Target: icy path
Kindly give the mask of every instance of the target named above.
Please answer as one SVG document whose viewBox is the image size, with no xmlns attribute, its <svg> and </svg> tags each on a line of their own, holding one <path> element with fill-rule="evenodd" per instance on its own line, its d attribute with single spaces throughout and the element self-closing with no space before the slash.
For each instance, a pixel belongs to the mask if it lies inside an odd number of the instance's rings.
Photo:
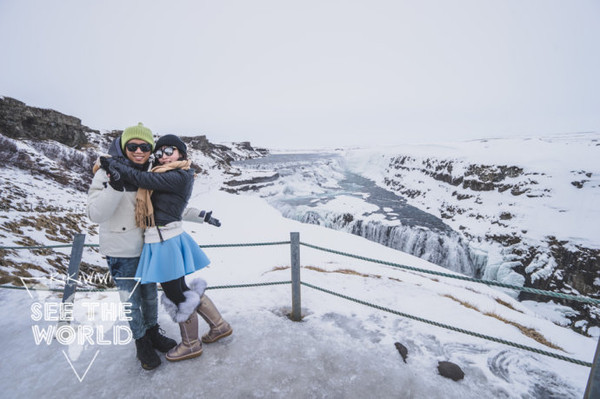
<svg viewBox="0 0 600 399">
<path fill-rule="evenodd" d="M 443 346 L 433 334 L 448 335 L 432 327 L 430 336 L 421 336 L 408 321 L 375 314 L 369 320 L 363 320 L 351 311 L 343 311 L 347 304 L 316 293 L 306 294 L 306 305 L 326 300 L 335 311 L 317 315 L 309 313 L 303 323 L 295 323 L 284 317 L 285 307 L 268 306 L 252 309 L 244 304 L 263 300 L 265 304 L 289 303 L 289 286 L 241 289 L 233 296 L 231 290 L 212 291 L 208 293 L 222 309 L 225 317 L 234 326 L 234 335 L 217 343 L 204 346 L 204 354 L 199 358 L 172 364 L 163 359 L 163 364 L 154 371 L 143 371 L 135 358 L 134 345 L 89 346 L 83 349 L 66 347 L 58 343 L 35 345 L 31 329 L 30 306 L 31 300 L 25 291 L 0 290 L 0 329 L 3 339 L 0 354 L 3 360 L 0 378 L 4 397 L 32 397 L 57 398 L 83 394 L 90 397 L 163 398 L 166 392 L 173 397 L 256 398 L 355 398 L 378 397 L 426 398 L 514 398 L 510 387 L 536 389 L 545 383 L 546 394 L 560 394 L 561 398 L 578 397 L 581 392 L 545 370 L 542 362 L 551 367 L 566 366 L 564 362 L 537 358 L 525 352 L 490 345 L 480 341 L 474 345 L 457 343 L 453 346 Z M 439 376 L 436 369 L 438 356 L 450 356 L 458 351 L 469 356 L 492 359 L 507 384 L 489 380 L 489 373 L 479 369 L 486 364 L 463 364 L 467 377 L 458 383 Z M 404 364 L 388 336 L 395 336 L 409 347 L 408 363 Z M 161 312 L 159 321 L 169 336 L 178 337 L 178 328 Z M 79 296 L 100 301 L 116 301 L 116 293 L 97 294 Z M 396 326 L 393 332 L 379 330 L 378 325 Z M 63 349 L 73 358 L 73 370 L 66 359 Z M 98 354 L 80 383 L 81 378 L 98 350 Z M 584 379 L 587 368 L 579 367 Z M 201 331 L 207 326 L 201 322 Z"/>
</svg>

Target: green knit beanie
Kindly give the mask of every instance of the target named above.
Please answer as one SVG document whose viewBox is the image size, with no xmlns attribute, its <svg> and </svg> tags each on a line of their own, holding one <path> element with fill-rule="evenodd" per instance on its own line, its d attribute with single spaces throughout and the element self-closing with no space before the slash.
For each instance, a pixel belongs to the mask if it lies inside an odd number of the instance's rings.
<svg viewBox="0 0 600 399">
<path fill-rule="evenodd" d="M 144 141 L 152 145 L 152 149 L 154 149 L 154 141 L 152 131 L 146 127 L 140 122 L 137 126 L 128 127 L 124 130 L 121 136 L 121 147 L 124 152 L 125 146 L 129 140 L 135 139 L 139 139 Z"/>
</svg>

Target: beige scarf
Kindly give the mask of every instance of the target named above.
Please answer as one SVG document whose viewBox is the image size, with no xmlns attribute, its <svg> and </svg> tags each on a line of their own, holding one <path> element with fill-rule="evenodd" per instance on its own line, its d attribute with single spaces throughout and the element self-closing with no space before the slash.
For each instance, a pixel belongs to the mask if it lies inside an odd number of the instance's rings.
<svg viewBox="0 0 600 399">
<path fill-rule="evenodd" d="M 144 228 L 155 226 L 153 206 L 151 200 L 152 190 L 142 188 L 138 188 L 136 198 L 135 217 L 137 226 Z M 151 172 L 158 173 L 163 173 L 175 169 L 189 170 L 191 163 L 188 159 L 183 161 L 177 161 L 162 165 L 152 168 Z"/>
</svg>

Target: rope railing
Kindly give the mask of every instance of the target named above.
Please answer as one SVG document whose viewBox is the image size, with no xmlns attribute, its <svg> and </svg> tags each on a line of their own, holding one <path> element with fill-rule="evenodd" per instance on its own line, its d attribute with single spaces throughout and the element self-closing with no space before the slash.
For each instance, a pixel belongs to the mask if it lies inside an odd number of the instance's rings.
<svg viewBox="0 0 600 399">
<path fill-rule="evenodd" d="M 290 241 L 277 241 L 275 242 L 247 243 L 233 244 L 216 244 L 198 245 L 202 248 L 217 248 L 240 247 L 267 246 L 281 245 L 285 245 L 290 244 Z M 64 248 L 68 248 L 73 246 L 73 244 L 59 244 L 61 245 L 39 246 L 0 246 L 0 250 L 4 250 L 39 249 Z M 83 247 L 99 247 L 99 244 L 84 244 Z"/>
<path fill-rule="evenodd" d="M 370 262 L 417 272 L 439 276 L 477 283 L 504 288 L 522 291 L 545 296 L 576 301 L 581 302 L 595 304 L 600 304 L 600 299 L 597 299 L 584 296 L 577 296 L 532 288 L 512 285 L 490 280 L 477 279 L 465 276 L 454 274 L 439 272 L 405 265 L 376 259 L 353 254 L 322 247 L 302 242 L 299 244 L 314 249 L 339 255 Z"/>
<path fill-rule="evenodd" d="M 521 291 L 544 296 L 575 301 L 597 305 L 600 304 L 600 299 L 592 298 L 584 296 L 578 296 L 527 287 L 513 285 L 491 280 L 478 279 L 457 274 L 446 273 L 429 270 L 363 256 L 319 246 L 310 243 L 300 242 L 300 245 L 317 250 L 347 257 L 397 268 L 428 274 L 449 278 L 503 288 Z M 245 243 L 219 244 L 214 244 L 198 245 L 202 248 L 222 248 L 245 247 L 288 245 L 291 241 L 277 241 L 273 242 Z M 40 246 L 0 246 L 0 250 L 5 249 L 17 250 L 22 249 L 39 249 L 62 248 L 72 247 L 72 244 L 64 244 L 62 245 Z M 84 247 L 98 247 L 98 244 L 84 244 Z"/>
<path fill-rule="evenodd" d="M 30 249 L 28 250 L 35 249 L 41 249 L 62 248 L 69 248 L 73 246 L 72 244 L 61 244 L 61 245 L 39 246 L 0 246 L 0 250 L 11 250 Z M 97 244 L 85 244 L 84 246 L 88 247 L 93 246 L 97 246 Z"/>
<path fill-rule="evenodd" d="M 277 241 L 275 242 L 252 243 L 232 244 L 216 244 L 198 245 L 202 248 L 221 248 L 242 247 L 248 247 L 267 246 L 286 245 L 290 244 L 290 241 Z"/>
<path fill-rule="evenodd" d="M 299 235 L 289 241 L 283 241 L 256 243 L 218 244 L 199 245 L 203 248 L 217 248 L 250 247 L 296 244 L 298 246 L 303 246 L 318 250 L 365 261 L 422 273 L 429 274 L 505 288 L 519 290 L 564 299 L 595 304 L 599 304 L 600 300 L 587 297 L 576 296 L 511 285 L 489 280 L 482 280 L 454 274 L 438 272 L 362 256 L 335 250 L 299 241 Z M 428 324 L 510 346 L 535 353 L 580 365 L 594 368 L 595 364 L 513 342 L 433 321 L 371 303 L 304 282 L 298 280 L 297 285 L 301 285 L 369 307 Z M 206 289 L 224 289 L 258 287 L 266 286 L 294 284 L 294 275 L 291 281 L 280 281 L 231 285 L 224 285 L 208 287 Z M 39 249 L 72 247 L 73 245 L 66 245 L 40 246 L 30 246 L 14 247 L 0 246 L 0 249 Z M 104 288 L 100 289 L 79 289 L 78 292 L 116 291 L 116 288 L 110 289 Z M 297 261 L 292 254 L 292 269 L 299 268 L 299 258 L 296 250 Z M 63 291 L 62 289 L 42 288 L 32 288 L 30 290 L 51 291 Z M 0 288 L 15 289 L 28 289 L 23 287 L 0 285 Z M 80 247 L 95 247 L 99 244 L 85 244 Z M 299 308 L 299 303 L 293 303 L 291 308 Z M 295 301 L 297 296 L 299 301 L 299 295 L 293 294 L 293 302 Z"/>
<path fill-rule="evenodd" d="M 233 285 L 222 285 L 210 286 L 206 288 L 207 290 L 216 289 L 221 289 L 242 288 L 246 288 L 266 286 L 281 285 L 285 285 L 290 284 L 293 282 L 291 281 L 275 281 L 275 282 L 253 283 Z"/>
<path fill-rule="evenodd" d="M 280 285 L 291 284 L 291 281 L 276 281 L 274 282 L 251 283 L 232 285 L 225 285 L 209 286 L 205 290 L 218 289 L 245 288 L 267 286 Z M 0 284 L 0 288 L 20 290 L 30 290 L 34 291 L 55 292 L 62 292 L 65 290 L 61 288 L 50 288 L 28 287 L 1 285 Z M 116 292 L 119 290 L 116 288 L 85 288 L 81 289 L 78 289 L 77 292 Z M 158 287 L 158 291 L 162 291 L 162 287 Z"/>
</svg>

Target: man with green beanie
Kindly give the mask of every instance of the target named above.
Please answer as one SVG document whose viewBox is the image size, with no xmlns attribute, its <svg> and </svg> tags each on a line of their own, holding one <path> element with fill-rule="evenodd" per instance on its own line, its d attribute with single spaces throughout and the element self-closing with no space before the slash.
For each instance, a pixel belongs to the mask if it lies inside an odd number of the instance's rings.
<svg viewBox="0 0 600 399">
<path fill-rule="evenodd" d="M 150 144 L 154 147 L 154 142 L 153 135 L 150 129 L 146 127 L 141 123 L 138 123 L 138 125 L 129 127 L 124 130 L 121 136 L 120 144 L 123 151 L 125 151 L 128 142 L 133 139 L 140 139 Z"/>
<path fill-rule="evenodd" d="M 139 284 L 134 278 L 143 246 L 143 230 L 135 225 L 135 206 L 137 187 L 125 182 L 114 174 L 110 175 L 95 166 L 93 180 L 88 193 L 88 202 L 87 213 L 91 221 L 100 224 L 99 235 L 100 252 L 105 255 L 113 279 L 118 288 L 121 300 L 130 312 L 129 325 L 136 343 L 137 355 L 144 369 L 150 370 L 159 366 L 161 361 L 155 350 L 166 352 L 176 345 L 175 341 L 162 335 L 157 323 L 158 305 L 156 284 Z M 129 165 L 140 170 L 148 170 L 150 156 L 154 147 L 154 138 L 151 130 L 141 124 L 126 128 L 120 136 L 109 147 L 109 156 L 120 158 Z"/>
</svg>

